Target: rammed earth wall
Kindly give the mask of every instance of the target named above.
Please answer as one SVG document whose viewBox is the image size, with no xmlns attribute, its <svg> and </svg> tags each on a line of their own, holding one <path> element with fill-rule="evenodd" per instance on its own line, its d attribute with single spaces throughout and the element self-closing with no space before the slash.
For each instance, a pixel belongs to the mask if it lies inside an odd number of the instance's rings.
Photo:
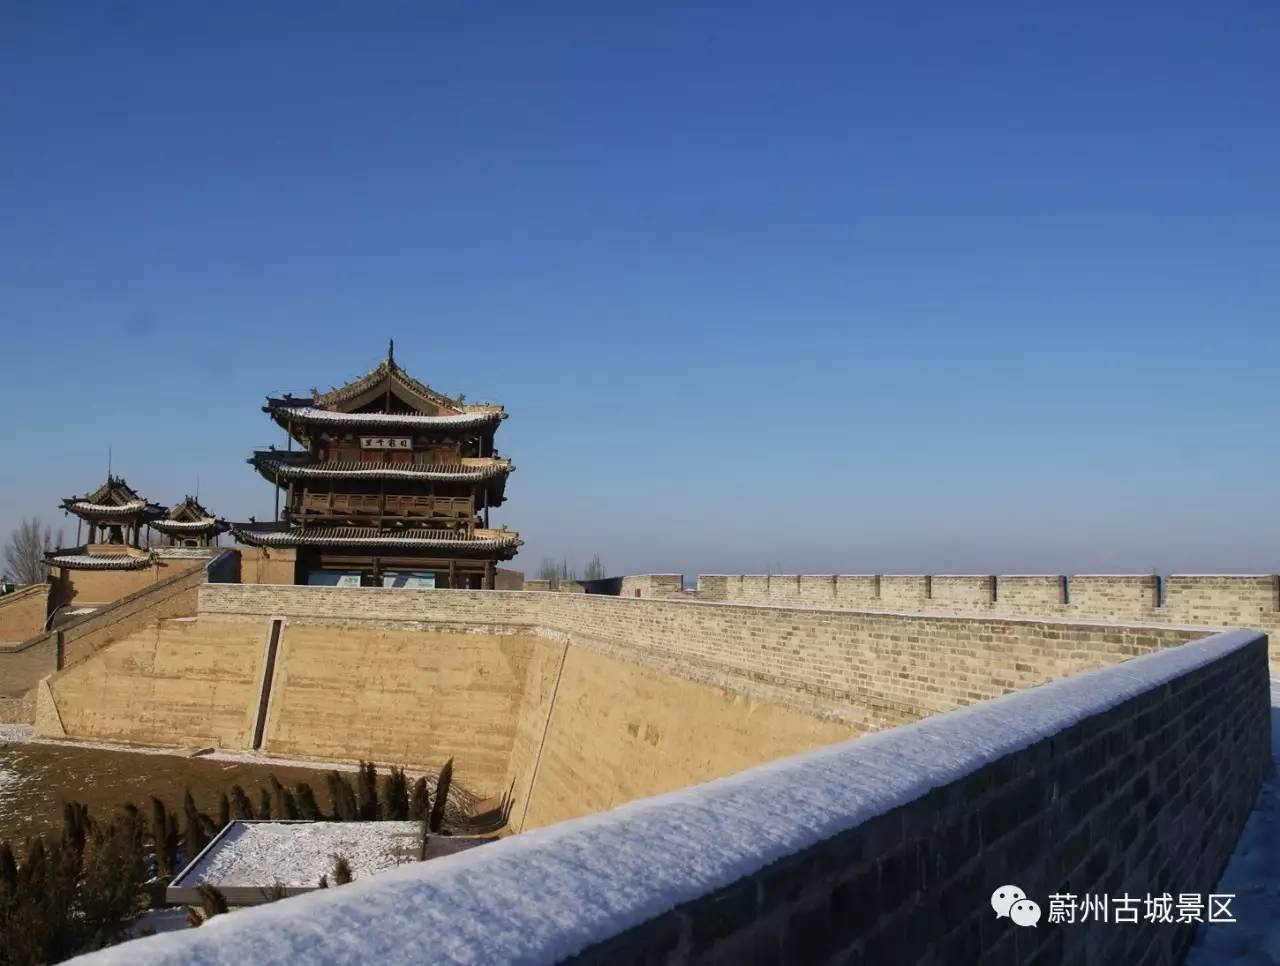
<svg viewBox="0 0 1280 966">
<path fill-rule="evenodd" d="M 0 597 L 0 642 L 21 642 L 37 635 L 42 631 L 47 614 L 50 585 L 46 583 L 25 586 Z"/>
<path fill-rule="evenodd" d="M 235 551 L 225 550 L 212 560 L 175 560 L 162 568 L 168 575 L 60 628 L 12 645 L 0 644 L 0 697 L 20 698 L 41 679 L 61 668 L 73 666 L 102 648 L 161 619 L 195 614 L 197 602 L 197 588 L 207 580 L 225 580 L 238 578 L 238 556 Z"/>
<path fill-rule="evenodd" d="M 911 610 L 929 613 L 1187 624 L 1214 627 L 1254 627 L 1269 633 L 1273 658 L 1280 664 L 1280 575 L 1174 575 L 1167 578 L 1145 575 L 929 575 L 701 575 L 698 580 L 698 596 L 701 600 L 863 610 Z"/>
<path fill-rule="evenodd" d="M 876 730 L 1180 644 L 1209 633 L 1195 628 L 879 613 L 792 607 L 740 606 L 696 601 L 535 592 L 457 591 L 211 584 L 200 588 L 200 618 L 254 620 L 280 616 L 294 623 L 476 629 L 514 625 L 568 633 L 574 642 L 673 674 L 855 725 L 860 731 Z"/>
<path fill-rule="evenodd" d="M 183 930 L 94 954 L 86 963 L 151 964 L 350 961 L 352 934 L 372 933 L 397 962 L 422 962 L 438 955 L 440 935 L 450 936 L 450 956 L 467 961 L 683 962 L 1040 963 L 1177 963 L 1196 927 L 1163 923 L 1049 923 L 1050 894 L 1128 896 L 1212 892 L 1255 797 L 1270 756 L 1267 642 L 1261 633 L 1233 631 L 792 758 L 433 862 L 410 865 L 361 882 L 237 913 L 216 930 Z M 990 909 L 992 891 L 1007 884 L 1021 887 L 1046 915 L 1037 928 L 1020 927 Z M 226 590 L 206 602 L 245 606 Z"/>
</svg>

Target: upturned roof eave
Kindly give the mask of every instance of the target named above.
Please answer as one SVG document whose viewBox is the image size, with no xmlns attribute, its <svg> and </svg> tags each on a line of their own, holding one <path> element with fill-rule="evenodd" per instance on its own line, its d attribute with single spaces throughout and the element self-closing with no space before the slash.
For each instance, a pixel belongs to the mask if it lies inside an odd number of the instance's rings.
<svg viewBox="0 0 1280 966">
<path fill-rule="evenodd" d="M 516 469 L 509 459 L 493 458 L 488 463 L 434 464 L 362 464 L 348 461 L 313 462 L 274 451 L 259 451 L 246 460 L 266 481 L 310 479 L 355 480 L 401 480 L 409 482 L 486 483 L 502 480 Z"/>
<path fill-rule="evenodd" d="M 360 531 L 366 528 L 328 528 L 312 533 L 290 529 L 231 526 L 231 532 L 237 541 L 248 546 L 287 548 L 384 549 L 439 551 L 447 554 L 498 554 L 509 560 L 523 543 L 516 532 L 501 531 L 502 537 L 474 537 L 438 536 L 446 531 L 411 531 L 373 534 L 356 532 L 345 534 L 341 531 Z"/>
<path fill-rule="evenodd" d="M 60 504 L 64 510 L 82 519 L 99 518 L 110 518 L 117 519 L 140 515 L 145 521 L 165 516 L 166 511 L 163 506 L 147 502 L 142 505 L 118 505 L 98 504 L 83 498 L 64 498 Z"/>
</svg>

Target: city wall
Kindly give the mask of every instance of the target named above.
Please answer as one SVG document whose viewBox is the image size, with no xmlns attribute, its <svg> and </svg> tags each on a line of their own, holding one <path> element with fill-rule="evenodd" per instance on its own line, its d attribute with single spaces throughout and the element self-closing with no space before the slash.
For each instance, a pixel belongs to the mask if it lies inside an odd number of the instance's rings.
<svg viewBox="0 0 1280 966">
<path fill-rule="evenodd" d="M 56 607 L 102 607 L 145 591 L 155 585 L 170 580 L 178 575 L 203 566 L 208 560 L 183 557 L 155 557 L 150 566 L 134 570 L 114 570 L 64 569 L 51 581 L 53 597 Z"/>
<path fill-rule="evenodd" d="M 1268 632 L 1273 658 L 1280 665 L 1280 575 L 1173 575 L 1166 578 L 1144 575 L 699 575 L 697 596 L 700 600 L 860 610 L 909 610 L 933 613 L 1184 624 L 1217 627 L 1251 627 Z"/>
<path fill-rule="evenodd" d="M 527 592 L 333 588 L 209 583 L 199 587 L 199 618 L 152 623 L 51 678 L 37 697 L 39 733 L 160 745 L 252 747 L 273 621 L 279 621 L 278 648 L 263 718 L 263 752 L 338 761 L 368 758 L 429 769 L 454 755 L 460 783 L 476 794 L 509 800 L 514 828 L 539 826 L 736 771 L 755 763 L 921 718 L 1194 640 L 1207 631 L 1164 625 L 1116 625 L 733 605 L 674 599 Z"/>
<path fill-rule="evenodd" d="M 530 961 L 626 962 L 1159 963 L 1179 961 L 1193 938 L 1194 924 L 1081 922 L 1024 928 L 995 916 L 987 899 L 999 885 L 1017 884 L 1047 913 L 1050 894 L 1133 896 L 1213 892 L 1256 796 L 1270 757 L 1267 641 L 1256 631 L 1230 631 L 795 757 L 454 856 L 447 862 L 414 864 L 354 884 L 238 913 L 216 930 L 184 930 L 100 953 L 86 962 L 111 964 L 268 961 L 279 949 L 304 948 L 318 962 L 348 959 L 350 936 L 330 925 L 340 920 L 377 930 L 379 941 L 407 960 L 435 956 L 440 935 L 450 935 L 455 959 L 498 962 L 516 949 Z"/>
<path fill-rule="evenodd" d="M 768 606 L 746 606 L 681 599 L 612 597 L 592 594 L 208 584 L 200 589 L 201 618 L 262 621 L 269 617 L 335 627 L 369 625 L 418 630 L 463 629 L 474 633 L 513 625 L 572 636 L 573 642 L 661 671 L 873 731 L 1182 643 L 1208 633 L 1205 629 L 1168 625 L 1126 625 L 976 616 L 969 617 Z"/>
<path fill-rule="evenodd" d="M 512 804 L 510 826 L 518 831 L 601 810 L 631 799 L 706 780 L 855 734 L 850 726 L 666 674 L 567 642 L 562 635 L 509 624 L 478 629 L 414 630 L 350 621 L 341 626 L 292 621 L 280 627 L 260 749 L 267 754 L 331 761 L 368 759 L 433 771 L 453 757 L 455 780 L 473 796 Z M 272 630 L 270 620 L 183 619 L 159 621 L 53 677 L 38 689 L 35 718 L 38 735 L 175 747 L 253 748 Z"/>
<path fill-rule="evenodd" d="M 224 550 L 211 560 L 185 560 L 168 568 L 170 575 L 84 616 L 16 644 L 0 644 L 0 698 L 19 699 L 46 676 L 61 668 L 70 667 L 110 644 L 165 618 L 195 614 L 198 600 L 197 589 L 207 580 L 227 580 L 238 578 L 238 558 L 234 551 Z M 19 711 L 11 710 L 7 714 L 16 715 Z"/>
<path fill-rule="evenodd" d="M 45 583 L 25 586 L 0 597 L 0 642 L 21 642 L 42 633 L 47 615 L 50 585 Z"/>
<path fill-rule="evenodd" d="M 291 585 L 295 582 L 297 566 L 296 550 L 291 548 L 277 548 L 237 546 L 241 561 L 241 580 L 246 583 L 263 584 Z"/>
</svg>

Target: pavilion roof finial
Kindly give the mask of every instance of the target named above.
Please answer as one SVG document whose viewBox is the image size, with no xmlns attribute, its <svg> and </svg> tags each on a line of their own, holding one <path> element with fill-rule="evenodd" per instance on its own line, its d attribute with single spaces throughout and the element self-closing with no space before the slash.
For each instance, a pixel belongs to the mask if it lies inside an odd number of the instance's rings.
<svg viewBox="0 0 1280 966">
<path fill-rule="evenodd" d="M 387 357 L 387 362 L 394 365 L 394 340 L 389 338 Z"/>
</svg>

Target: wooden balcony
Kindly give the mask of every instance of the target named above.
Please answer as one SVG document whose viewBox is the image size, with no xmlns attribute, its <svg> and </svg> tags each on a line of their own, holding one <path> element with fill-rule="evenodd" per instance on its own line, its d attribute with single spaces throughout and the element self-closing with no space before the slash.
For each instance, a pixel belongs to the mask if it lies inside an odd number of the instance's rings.
<svg viewBox="0 0 1280 966">
<path fill-rule="evenodd" d="M 421 522 L 463 523 L 469 526 L 475 521 L 475 506 L 472 498 L 422 495 L 311 493 L 303 491 L 294 510 L 295 516 L 308 519 L 401 518 Z"/>
</svg>

